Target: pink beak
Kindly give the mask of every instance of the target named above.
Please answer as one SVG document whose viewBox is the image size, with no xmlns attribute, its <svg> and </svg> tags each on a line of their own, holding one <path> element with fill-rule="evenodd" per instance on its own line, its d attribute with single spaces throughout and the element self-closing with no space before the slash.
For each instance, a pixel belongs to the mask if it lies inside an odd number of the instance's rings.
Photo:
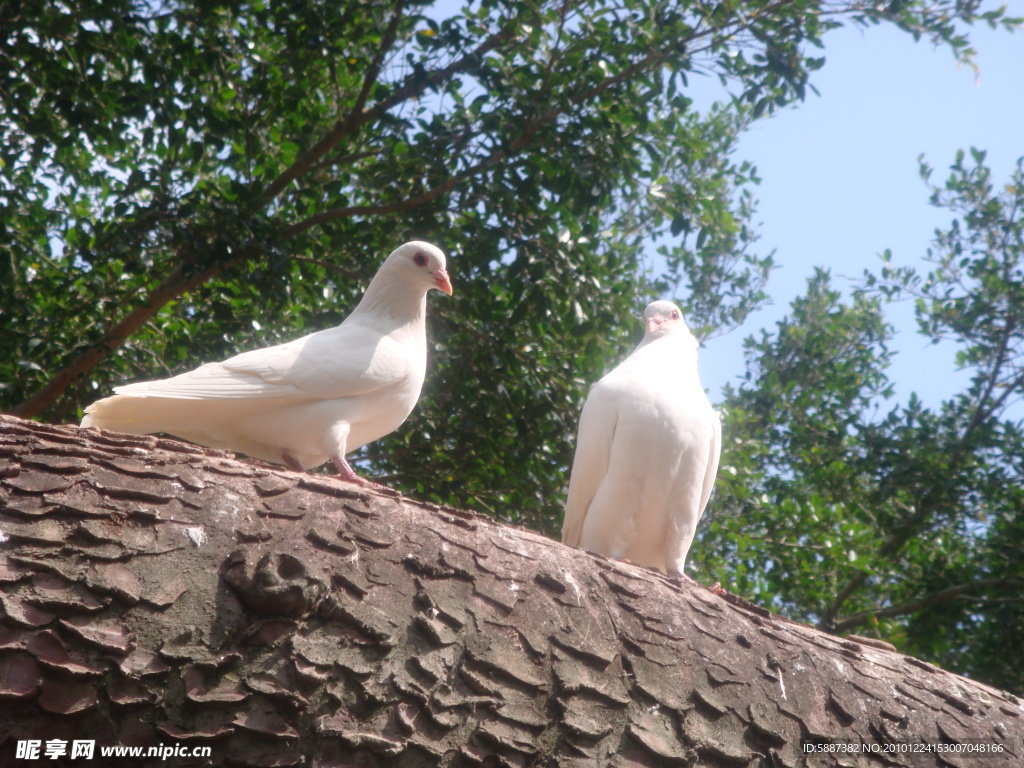
<svg viewBox="0 0 1024 768">
<path fill-rule="evenodd" d="M 445 269 L 439 269 L 433 273 L 438 289 L 450 296 L 453 294 L 453 289 L 447 273 Z"/>
<path fill-rule="evenodd" d="M 647 333 L 650 334 L 659 328 L 665 321 L 664 317 L 657 316 L 653 316 L 647 320 Z"/>
</svg>

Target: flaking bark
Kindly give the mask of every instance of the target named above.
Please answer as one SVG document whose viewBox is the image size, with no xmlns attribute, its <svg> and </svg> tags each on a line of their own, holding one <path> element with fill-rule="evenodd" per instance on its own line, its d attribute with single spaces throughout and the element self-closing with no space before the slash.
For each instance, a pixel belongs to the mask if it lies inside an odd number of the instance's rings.
<svg viewBox="0 0 1024 768">
<path fill-rule="evenodd" d="M 1024 709 L 1015 697 L 882 647 L 840 639 L 693 585 L 678 585 L 653 572 L 601 558 L 471 513 L 389 496 L 317 476 L 294 473 L 169 440 L 38 424 L 0 415 L 0 765 L 12 764 L 18 739 L 92 738 L 102 745 L 210 744 L 215 765 L 270 766 L 858 766 L 1021 766 Z M 896 752 L 877 756 L 803 752 L 805 739 L 929 745 L 983 742 L 1004 750 L 982 760 L 973 754 Z M 171 758 L 151 765 L 206 765 L 210 762 Z"/>
</svg>

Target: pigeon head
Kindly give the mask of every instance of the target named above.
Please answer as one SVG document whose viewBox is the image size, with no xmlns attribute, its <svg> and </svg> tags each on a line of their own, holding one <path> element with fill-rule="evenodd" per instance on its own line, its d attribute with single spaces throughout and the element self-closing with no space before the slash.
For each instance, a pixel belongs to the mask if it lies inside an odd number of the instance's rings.
<svg viewBox="0 0 1024 768">
<path fill-rule="evenodd" d="M 646 329 L 645 338 L 659 338 L 670 335 L 689 335 L 689 330 L 686 325 L 681 310 L 673 303 L 666 300 L 659 300 L 649 304 L 644 313 Z"/>
<path fill-rule="evenodd" d="M 435 288 L 451 295 L 452 287 L 446 269 L 446 261 L 444 253 L 434 245 L 421 241 L 412 241 L 402 245 L 389 254 L 371 281 L 353 315 L 361 317 L 374 316 L 388 318 L 387 322 L 402 324 L 408 322 L 424 324 L 427 294 Z"/>
<path fill-rule="evenodd" d="M 425 292 L 432 289 L 438 289 L 452 296 L 452 286 L 446 270 L 446 261 L 444 253 L 438 247 L 423 241 L 411 241 L 400 246 L 387 257 L 381 271 L 387 270 L 396 279 L 423 286 Z"/>
</svg>

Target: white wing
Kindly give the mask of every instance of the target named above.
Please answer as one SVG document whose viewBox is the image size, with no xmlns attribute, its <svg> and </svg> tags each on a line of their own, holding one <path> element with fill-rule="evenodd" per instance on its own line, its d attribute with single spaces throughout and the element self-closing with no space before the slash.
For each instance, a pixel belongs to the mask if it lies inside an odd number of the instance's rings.
<svg viewBox="0 0 1024 768">
<path fill-rule="evenodd" d="M 712 428 L 711 443 L 708 464 L 703 480 L 698 517 L 702 516 L 707 505 L 715 483 L 720 460 L 722 433 L 721 421 L 718 413 L 712 410 Z"/>
<path fill-rule="evenodd" d="M 187 373 L 168 379 L 128 385 L 114 389 L 120 395 L 182 399 L 261 399 L 268 398 L 329 399 L 361 395 L 400 380 L 409 373 L 409 360 L 399 341 L 359 324 L 347 323 L 284 344 L 243 353 L 220 363 L 209 363 Z"/>
<path fill-rule="evenodd" d="M 618 419 L 618 411 L 613 392 L 598 383 L 591 391 L 581 413 L 576 450 L 571 475 L 562 532 L 562 542 L 574 546 L 579 546 L 584 520 L 600 485 L 608 471 L 612 447 Z"/>
</svg>

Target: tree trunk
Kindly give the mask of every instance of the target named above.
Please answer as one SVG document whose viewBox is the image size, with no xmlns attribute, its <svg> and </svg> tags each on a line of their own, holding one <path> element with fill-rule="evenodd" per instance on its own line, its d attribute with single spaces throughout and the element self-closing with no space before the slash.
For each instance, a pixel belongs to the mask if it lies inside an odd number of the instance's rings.
<svg viewBox="0 0 1024 768">
<path fill-rule="evenodd" d="M 695 585 L 673 583 L 658 573 L 601 558 L 467 512 L 389 496 L 322 476 L 294 473 L 171 440 L 41 424 L 0 416 L 0 765 L 17 765 L 18 742 L 95 739 L 96 761 L 46 760 L 47 765 L 444 766 L 969 766 L 995 768 L 1023 765 L 1024 709 L 1015 697 L 893 651 L 832 636 Z M 100 746 L 176 747 L 179 756 L 100 762 Z M 210 759 L 181 756 L 196 745 L 210 747 Z"/>
</svg>

